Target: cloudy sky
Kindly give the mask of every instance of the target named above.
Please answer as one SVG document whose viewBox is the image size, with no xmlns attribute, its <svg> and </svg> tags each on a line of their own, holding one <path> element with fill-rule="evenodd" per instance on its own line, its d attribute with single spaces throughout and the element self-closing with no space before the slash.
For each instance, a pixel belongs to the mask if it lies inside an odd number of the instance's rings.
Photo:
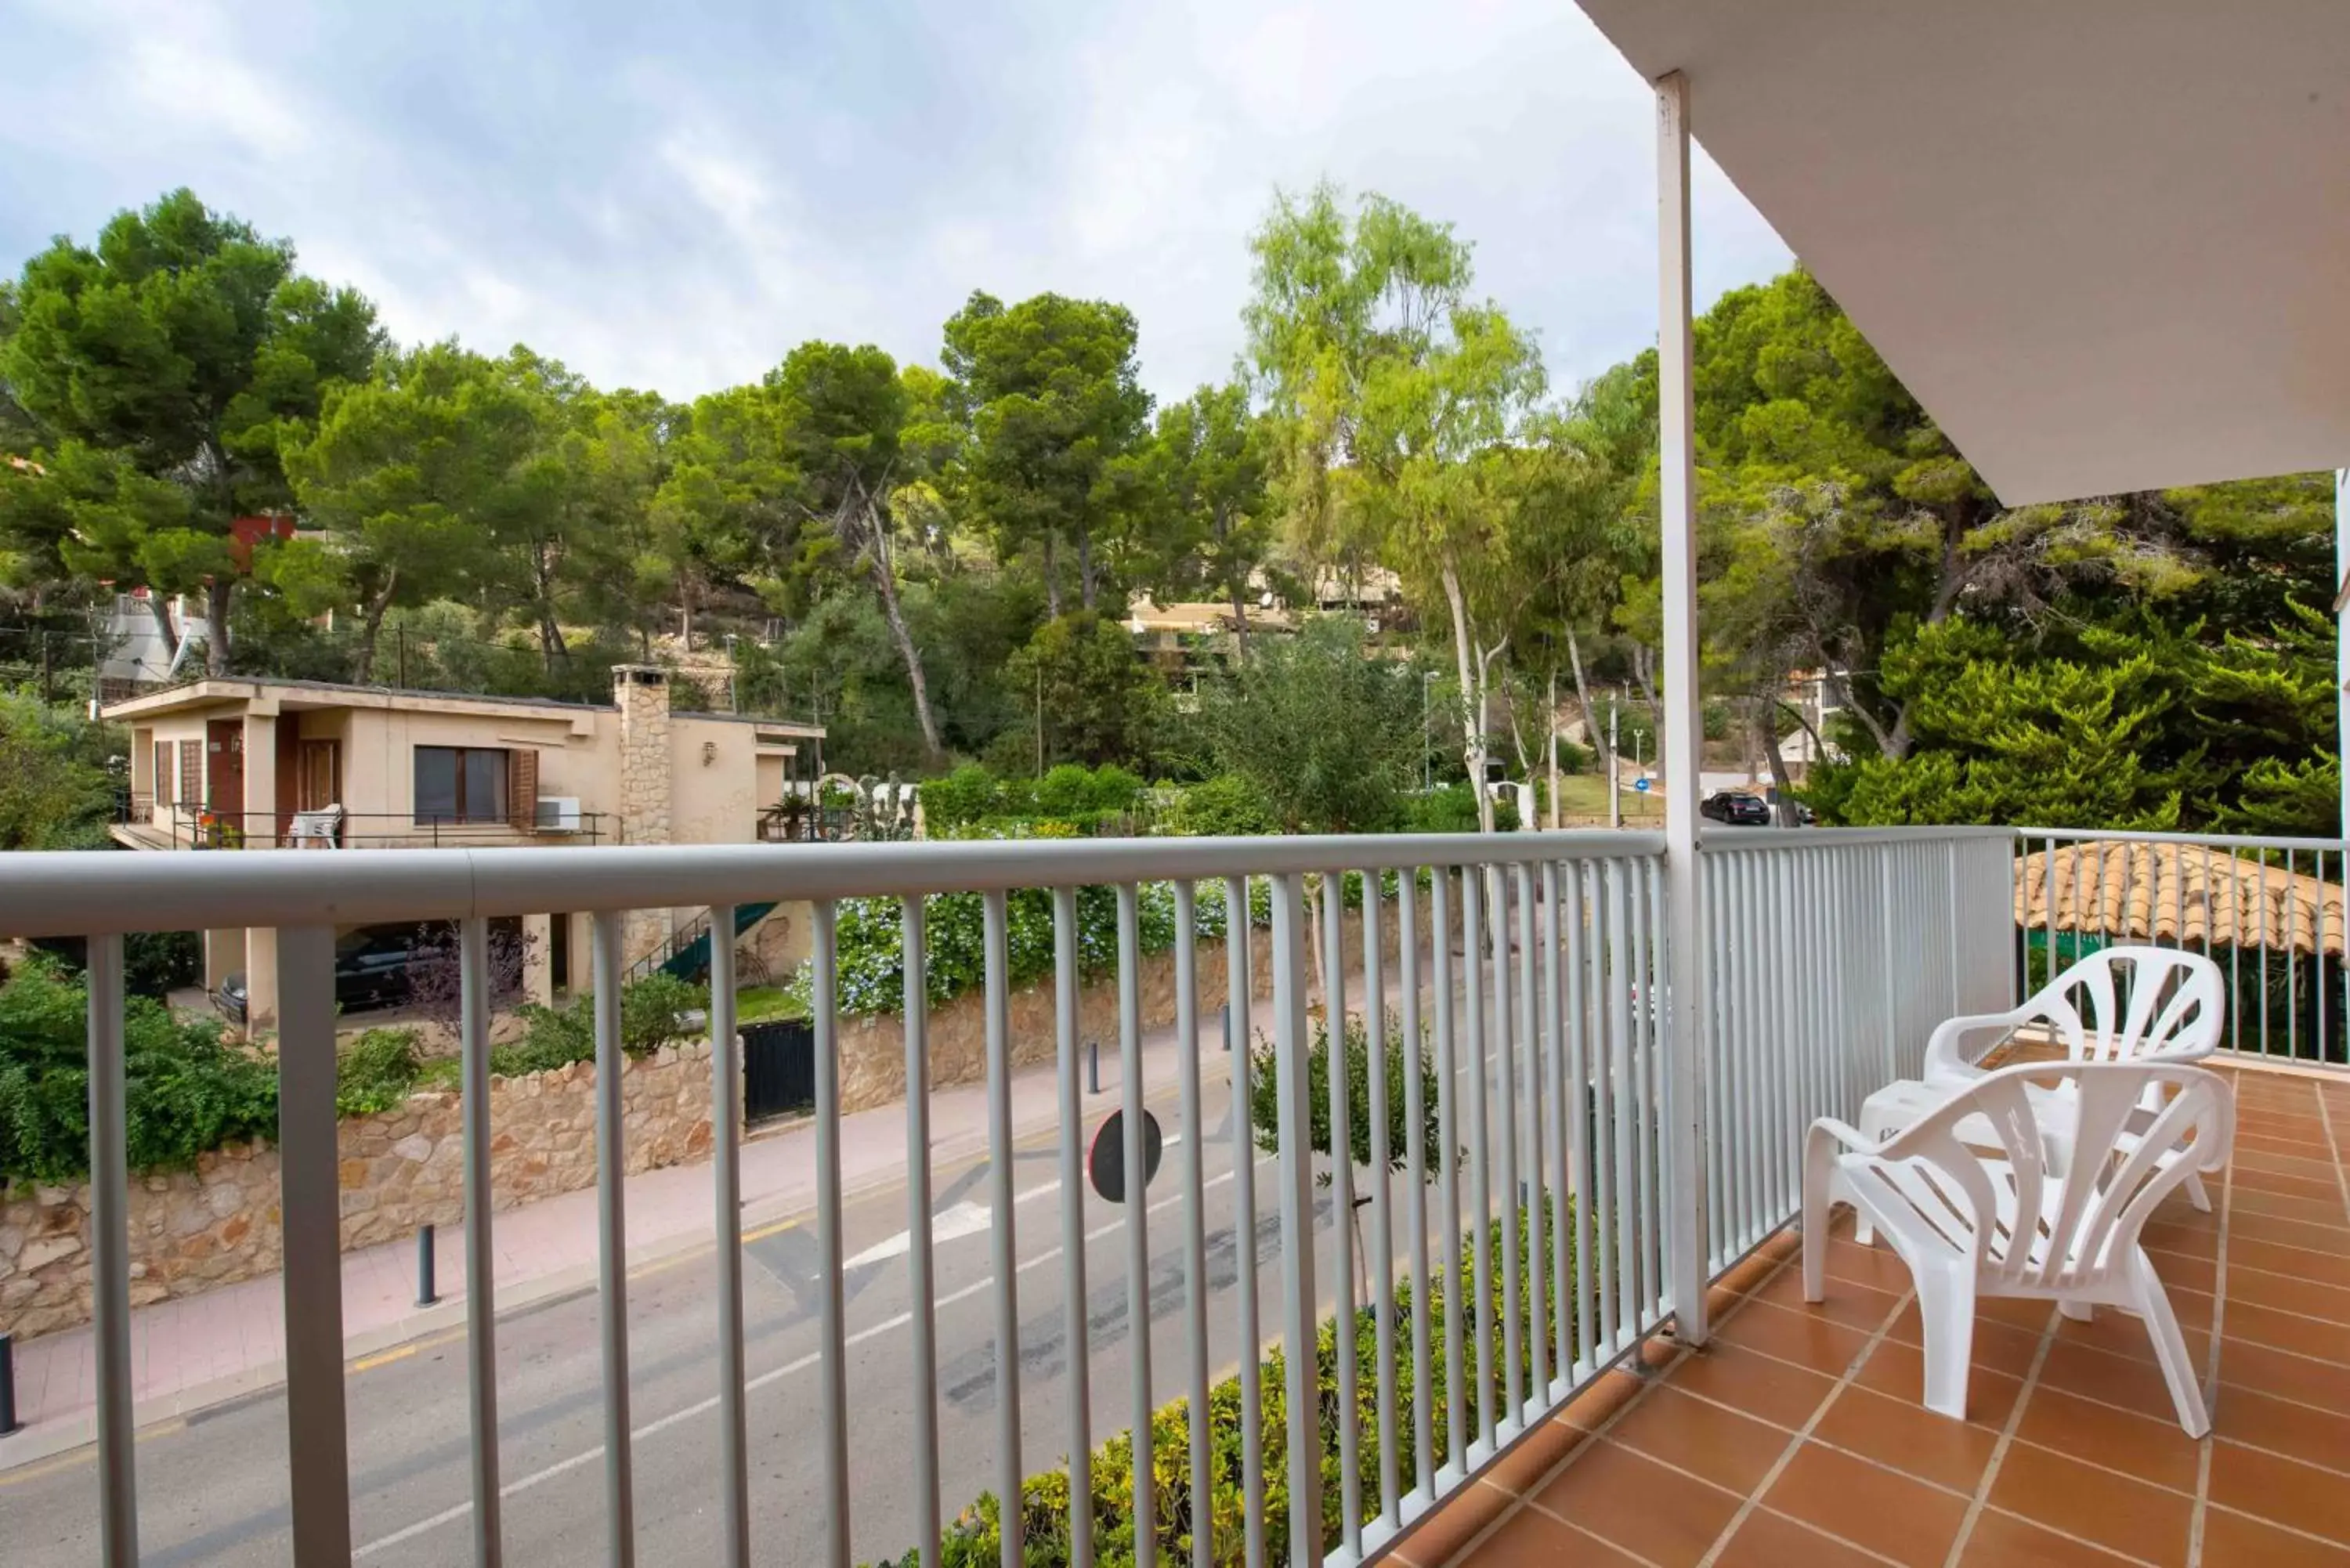
<svg viewBox="0 0 2350 1568">
<path fill-rule="evenodd" d="M 363 288 L 403 340 L 454 336 L 488 350 L 523 340 L 611 386 L 651 387 L 678 399 L 754 377 L 806 337 L 877 342 L 902 358 L 935 361 L 941 324 L 975 287 L 1012 299 L 1042 290 L 1121 300 L 1139 315 L 1145 379 L 1163 398 L 1229 372 L 1249 278 L 1245 240 L 1275 191 L 1328 178 L 1451 220 L 1476 246 L 1480 286 L 1539 332 L 1554 379 L 1571 384 L 1652 341 L 1655 322 L 1653 146 L 1648 91 L 1567 0 L 1044 0 L 972 5 L 933 0 L 786 0 L 786 4 L 417 0 L 385 5 L 178 0 L 0 0 L 8 65 L 0 91 L 0 266 L 11 272 L 57 233 L 87 239 L 111 213 L 181 184 L 298 245 L 306 270 Z M 1709 163 L 1700 164 L 1696 223 L 1700 302 L 1786 265 L 1784 246 Z"/>
</svg>

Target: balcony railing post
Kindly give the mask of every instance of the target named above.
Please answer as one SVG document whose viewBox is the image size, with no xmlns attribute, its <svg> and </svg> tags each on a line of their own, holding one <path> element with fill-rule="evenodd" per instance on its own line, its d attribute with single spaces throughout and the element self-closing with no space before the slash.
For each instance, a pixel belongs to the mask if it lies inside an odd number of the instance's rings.
<svg viewBox="0 0 2350 1568">
<path fill-rule="evenodd" d="M 105 934 L 88 941 L 88 1028 L 91 1188 L 92 1324 L 97 1377 L 100 1518 L 100 1561 L 109 1568 L 133 1568 L 139 1561 L 130 1343 L 127 1129 L 123 939 Z"/>
<path fill-rule="evenodd" d="M 623 1189 L 625 1150 L 621 1079 L 625 1065 L 620 1032 L 623 913 L 605 909 L 594 916 L 592 943 L 596 1135 L 598 1157 L 598 1272 L 605 1435 L 604 1467 L 608 1512 L 608 1560 L 612 1568 L 632 1568 L 635 1554 L 626 1285 L 627 1278 Z"/>
<path fill-rule="evenodd" d="M 1284 1343 L 1289 1478 L 1290 1557 L 1293 1568 L 1316 1568 L 1323 1557 L 1318 1375 L 1318 1309 L 1314 1280 L 1314 1189 L 1311 1147 L 1310 1027 L 1307 1015 L 1306 929 L 1301 877 L 1295 873 L 1272 877 L 1276 1085 L 1283 1285 L 1282 1333 Z"/>
<path fill-rule="evenodd" d="M 729 1568 L 749 1568 L 751 1559 L 740 1161 L 743 1079 L 742 1048 L 737 1025 L 735 944 L 717 935 L 735 929 L 734 908 L 719 905 L 703 919 L 711 941 L 709 957 L 714 1243 L 717 1277 L 717 1350 L 723 1559 Z"/>
<path fill-rule="evenodd" d="M 289 1485 L 293 1559 L 300 1563 L 348 1562 L 351 1552 L 343 1358 L 333 933 L 329 926 L 279 929 L 279 1129 Z"/>
</svg>

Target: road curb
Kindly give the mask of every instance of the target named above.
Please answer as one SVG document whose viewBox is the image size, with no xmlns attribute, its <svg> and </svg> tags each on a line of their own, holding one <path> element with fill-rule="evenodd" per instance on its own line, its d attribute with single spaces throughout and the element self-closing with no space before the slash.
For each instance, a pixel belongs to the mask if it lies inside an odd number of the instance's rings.
<svg viewBox="0 0 2350 1568">
<path fill-rule="evenodd" d="M 286 1366 L 281 1359 L 136 1402 L 132 1413 L 133 1428 L 142 1436 L 165 1424 L 190 1419 L 283 1386 Z M 449 1332 L 458 1338 L 465 1324 L 466 1298 L 460 1292 L 389 1322 L 345 1336 L 346 1377 L 370 1369 L 356 1365 Z M 97 1416 L 93 1406 L 0 1438 L 0 1482 L 28 1467 L 95 1446 Z M 496 1318 L 501 1321 L 595 1289 L 599 1265 L 593 1260 L 525 1280 L 498 1284 Z M 630 1278 L 714 1249 L 714 1240 L 704 1228 L 675 1231 L 628 1248 L 627 1271 Z M 744 1202 L 739 1227 L 745 1233 L 800 1221 L 814 1213 L 815 1194 L 794 1191 Z M 983 1128 L 931 1144 L 932 1170 L 985 1156 L 990 1142 Z M 902 1182 L 902 1168 L 878 1170 L 859 1181 L 843 1184 L 843 1205 Z M 1201 1048 L 1201 1086 L 1230 1076 L 1221 1053 Z M 1058 1107 L 1012 1132 L 1015 1143 L 1059 1127 Z M 1104 1112 L 1117 1107 L 1114 1092 L 1085 1097 L 1104 1101 Z M 1172 1083 L 1149 1096 L 1152 1102 L 1177 1094 Z"/>
</svg>

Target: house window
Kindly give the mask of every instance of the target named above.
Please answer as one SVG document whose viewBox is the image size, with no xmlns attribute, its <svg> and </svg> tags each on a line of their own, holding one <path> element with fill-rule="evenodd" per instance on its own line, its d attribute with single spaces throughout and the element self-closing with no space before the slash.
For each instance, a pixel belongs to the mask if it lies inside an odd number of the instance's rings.
<svg viewBox="0 0 2350 1568">
<path fill-rule="evenodd" d="M 414 750 L 413 820 L 420 825 L 441 823 L 499 823 L 508 820 L 508 793 L 509 753 L 504 748 L 419 747 Z"/>
</svg>

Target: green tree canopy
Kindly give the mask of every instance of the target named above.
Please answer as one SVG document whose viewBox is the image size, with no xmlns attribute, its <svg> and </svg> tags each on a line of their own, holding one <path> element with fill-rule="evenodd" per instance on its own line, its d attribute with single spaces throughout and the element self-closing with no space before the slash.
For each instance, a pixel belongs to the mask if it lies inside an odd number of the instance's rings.
<svg viewBox="0 0 2350 1568">
<path fill-rule="evenodd" d="M 366 378 L 380 344 L 372 306 L 360 296 L 296 274 L 291 244 L 263 239 L 244 221 L 210 211 L 185 189 L 109 222 L 93 248 L 62 238 L 26 264 L 1 320 L 0 382 L 46 441 L 55 494 L 42 504 L 11 508 L 7 524 L 62 522 L 61 533 L 16 543 L 17 551 L 54 557 L 70 571 L 150 588 L 160 629 L 176 654 L 180 633 L 169 612 L 169 595 L 201 592 L 208 601 L 208 665 L 216 673 L 229 669 L 231 593 L 244 565 L 230 536 L 236 517 L 283 511 L 291 499 L 278 449 L 287 424 L 314 418 L 328 385 Z"/>
<path fill-rule="evenodd" d="M 1141 439 L 1150 410 L 1150 396 L 1140 387 L 1135 317 L 1123 306 L 1044 294 L 1009 306 L 981 291 L 946 325 L 943 360 L 969 415 L 972 435 L 963 461 L 963 480 L 973 505 L 994 536 L 1002 558 L 1033 548 L 1039 554 L 1053 615 L 1061 614 L 1059 552 L 1065 545 L 1076 550 L 1081 607 L 1097 608 L 1106 575 L 1105 545 L 1117 517 L 1117 461 Z"/>
</svg>

